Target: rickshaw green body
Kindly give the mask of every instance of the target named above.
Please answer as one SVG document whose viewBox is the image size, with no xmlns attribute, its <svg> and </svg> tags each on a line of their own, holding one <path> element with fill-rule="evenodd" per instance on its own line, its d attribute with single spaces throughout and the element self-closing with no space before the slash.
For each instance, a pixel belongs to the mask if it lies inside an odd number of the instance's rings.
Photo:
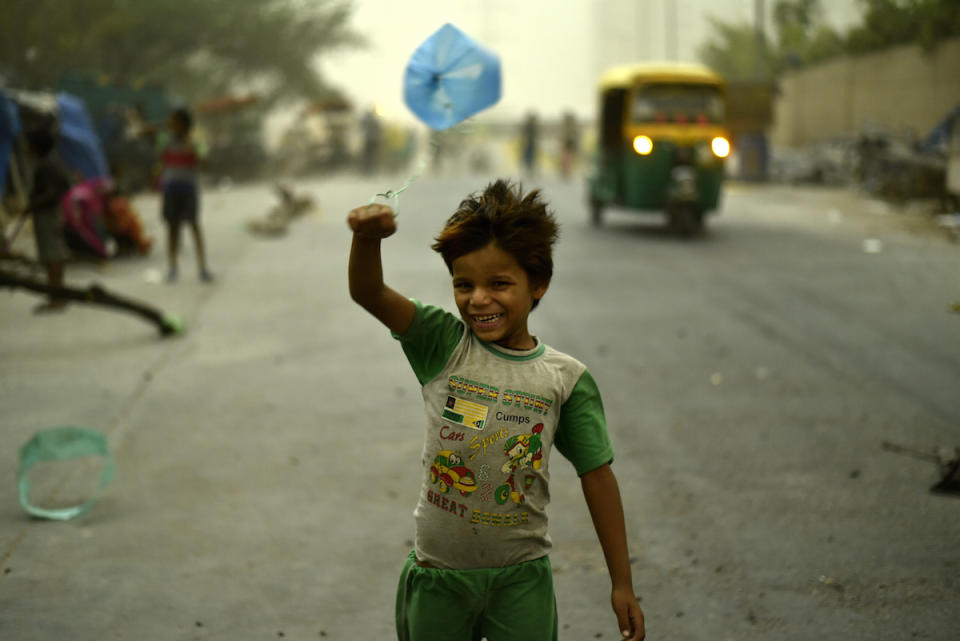
<svg viewBox="0 0 960 641">
<path fill-rule="evenodd" d="M 591 200 L 632 209 L 663 211 L 670 200 L 671 176 L 676 143 L 653 138 L 654 150 L 648 156 L 640 156 L 632 148 L 599 152 L 598 164 L 590 182 Z M 696 165 L 695 181 L 696 179 L 697 204 L 701 211 L 708 212 L 717 209 L 720 203 L 725 170 L 722 159 L 710 159 Z"/>
<path fill-rule="evenodd" d="M 639 211 L 668 212 L 678 202 L 674 169 L 677 165 L 678 150 L 691 161 L 685 164 L 694 171 L 695 197 L 688 194 L 682 197 L 685 205 L 695 207 L 698 215 L 716 210 L 720 204 L 725 171 L 725 159 L 713 151 L 712 143 L 717 137 L 729 142 L 729 135 L 723 123 L 724 80 L 704 66 L 686 63 L 629 64 L 613 68 L 602 76 L 599 87 L 601 101 L 598 122 L 597 148 L 593 170 L 589 179 L 589 196 L 596 220 L 603 207 L 610 205 Z M 689 120 L 664 116 L 655 121 L 636 118 L 632 107 L 645 89 L 652 86 L 669 91 L 674 86 L 695 96 L 698 91 L 710 96 L 711 118 L 704 115 Z M 634 141 L 642 135 L 652 141 L 652 150 L 644 155 L 635 150 Z"/>
</svg>

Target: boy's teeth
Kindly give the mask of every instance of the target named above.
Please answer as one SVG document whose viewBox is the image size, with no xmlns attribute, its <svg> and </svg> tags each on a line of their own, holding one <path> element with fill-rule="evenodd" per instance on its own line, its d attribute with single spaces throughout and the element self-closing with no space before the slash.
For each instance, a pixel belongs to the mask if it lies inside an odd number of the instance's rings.
<svg viewBox="0 0 960 641">
<path fill-rule="evenodd" d="M 474 316 L 475 320 L 479 322 L 487 322 L 498 318 L 501 314 L 491 314 L 487 315 L 479 316 Z"/>
</svg>

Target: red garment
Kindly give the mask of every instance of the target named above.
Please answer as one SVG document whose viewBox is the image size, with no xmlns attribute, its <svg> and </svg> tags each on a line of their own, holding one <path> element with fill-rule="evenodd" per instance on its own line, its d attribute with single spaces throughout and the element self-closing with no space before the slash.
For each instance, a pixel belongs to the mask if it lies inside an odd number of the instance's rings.
<svg viewBox="0 0 960 641">
<path fill-rule="evenodd" d="M 98 177 L 80 182 L 72 186 L 61 199 L 61 208 L 64 218 L 64 223 L 70 232 L 79 237 L 88 248 L 102 258 L 109 258 L 110 254 L 106 246 L 105 227 L 103 220 L 104 205 L 103 197 L 112 186 L 112 182 L 107 178 Z"/>
<path fill-rule="evenodd" d="M 188 143 L 173 143 L 164 149 L 162 155 L 162 161 L 165 168 L 196 168 L 198 161 L 198 156 L 193 145 Z"/>
<path fill-rule="evenodd" d="M 196 175 L 199 159 L 196 147 L 190 140 L 173 140 L 164 147 L 161 154 L 162 175 L 161 180 L 163 186 L 176 182 L 187 182 L 196 184 Z"/>
<path fill-rule="evenodd" d="M 139 217 L 127 198 L 119 196 L 107 197 L 105 215 L 105 220 L 107 227 L 113 236 L 118 239 L 127 239 L 133 242 L 139 254 L 148 254 L 152 246 L 152 239 L 145 235 Z"/>
</svg>

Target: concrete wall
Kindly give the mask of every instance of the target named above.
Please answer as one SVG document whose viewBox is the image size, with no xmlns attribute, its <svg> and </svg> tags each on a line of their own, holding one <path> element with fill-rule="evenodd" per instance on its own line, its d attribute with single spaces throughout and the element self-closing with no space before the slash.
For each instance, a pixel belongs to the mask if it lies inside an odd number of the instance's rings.
<svg viewBox="0 0 960 641">
<path fill-rule="evenodd" d="M 867 124 L 874 123 L 889 131 L 916 137 L 925 136 L 955 106 L 960 103 L 960 38 L 942 43 L 933 53 L 926 54 L 917 46 L 904 46 L 873 54 L 841 59 L 785 75 L 780 82 L 781 93 L 775 103 L 774 124 L 770 132 L 771 143 L 778 147 L 798 147 L 827 138 L 854 136 Z"/>
</svg>

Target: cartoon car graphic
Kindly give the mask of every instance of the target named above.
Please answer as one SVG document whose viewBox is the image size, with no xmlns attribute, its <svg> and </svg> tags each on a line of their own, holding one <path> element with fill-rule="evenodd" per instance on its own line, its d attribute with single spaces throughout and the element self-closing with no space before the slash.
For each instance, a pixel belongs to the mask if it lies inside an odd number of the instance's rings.
<svg viewBox="0 0 960 641">
<path fill-rule="evenodd" d="M 431 483 L 436 483 L 440 492 L 445 493 L 452 487 L 460 492 L 463 497 L 476 490 L 477 486 L 473 472 L 468 468 L 462 465 L 462 458 L 453 451 L 445 450 L 437 454 L 430 469 L 430 475 Z"/>
</svg>

